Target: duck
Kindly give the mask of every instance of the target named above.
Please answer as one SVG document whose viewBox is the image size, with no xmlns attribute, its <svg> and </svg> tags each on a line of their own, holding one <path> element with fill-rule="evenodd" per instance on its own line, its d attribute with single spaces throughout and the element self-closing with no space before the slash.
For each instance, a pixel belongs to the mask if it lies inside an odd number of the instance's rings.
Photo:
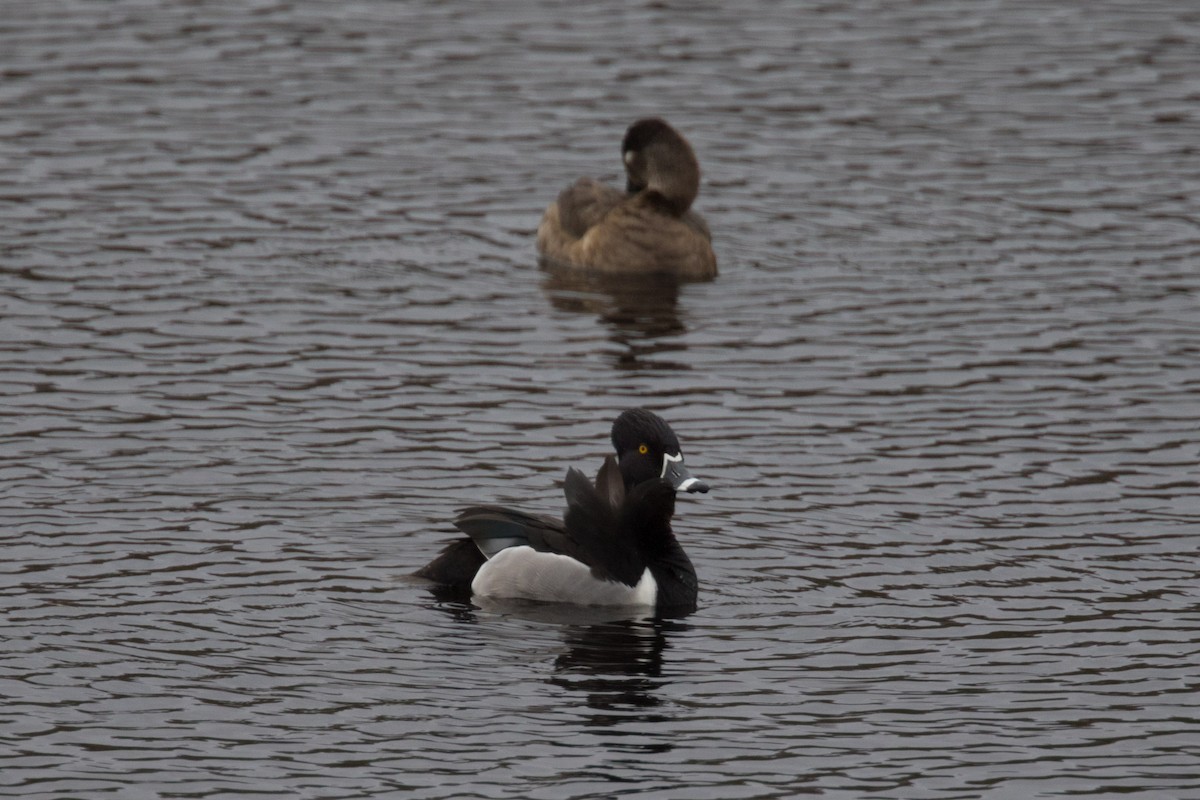
<svg viewBox="0 0 1200 800">
<path fill-rule="evenodd" d="M 494 505 L 479 505 L 461 509 L 452 523 L 467 536 L 450 543 L 433 561 L 414 574 L 446 588 L 469 590 L 473 598 L 536 601 L 587 606 L 652 608 L 661 611 L 694 611 L 699 585 L 694 567 L 670 527 L 677 493 L 707 493 L 710 486 L 689 473 L 677 436 L 666 421 L 653 412 L 638 408 L 623 411 L 612 425 L 611 438 L 615 454 L 606 457 L 593 482 L 576 468 L 569 468 L 563 486 L 567 506 L 562 519 Z"/>
<path fill-rule="evenodd" d="M 624 137 L 621 150 L 627 181 L 625 192 L 589 178 L 582 178 L 562 191 L 545 211 L 537 231 L 537 249 L 545 263 L 607 275 L 666 274 L 682 280 L 707 281 L 717 277 L 717 263 L 708 226 L 691 208 L 700 188 L 700 167 L 690 143 L 676 130 L 661 118 L 644 118 L 632 123 Z"/>
</svg>

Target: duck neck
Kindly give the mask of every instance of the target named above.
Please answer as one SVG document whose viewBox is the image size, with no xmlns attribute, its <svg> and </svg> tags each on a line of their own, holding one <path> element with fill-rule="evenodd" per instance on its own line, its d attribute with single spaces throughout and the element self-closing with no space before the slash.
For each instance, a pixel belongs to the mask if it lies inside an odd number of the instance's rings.
<svg viewBox="0 0 1200 800">
<path fill-rule="evenodd" d="M 638 195 L 639 200 L 646 206 L 655 210 L 677 217 L 682 216 L 690 208 L 691 202 L 690 198 L 669 195 L 655 189 L 647 188 Z"/>
<path fill-rule="evenodd" d="M 698 579 L 691 561 L 677 541 L 671 535 L 669 543 L 662 552 L 648 566 L 659 587 L 658 604 L 660 608 L 668 608 L 686 612 L 695 611 L 698 588 Z"/>
</svg>

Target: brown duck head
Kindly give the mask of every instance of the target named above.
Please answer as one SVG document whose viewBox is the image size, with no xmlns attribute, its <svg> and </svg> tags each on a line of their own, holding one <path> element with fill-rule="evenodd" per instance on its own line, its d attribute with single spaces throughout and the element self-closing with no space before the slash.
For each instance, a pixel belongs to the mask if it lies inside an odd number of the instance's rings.
<svg viewBox="0 0 1200 800">
<path fill-rule="evenodd" d="M 627 131 L 622 144 L 622 154 L 627 176 L 627 189 L 630 194 L 642 193 L 675 215 L 681 215 L 687 211 L 698 194 L 700 179 L 699 165 L 693 150 L 685 138 L 667 123 L 660 118 L 649 118 L 636 121 Z"/>
</svg>

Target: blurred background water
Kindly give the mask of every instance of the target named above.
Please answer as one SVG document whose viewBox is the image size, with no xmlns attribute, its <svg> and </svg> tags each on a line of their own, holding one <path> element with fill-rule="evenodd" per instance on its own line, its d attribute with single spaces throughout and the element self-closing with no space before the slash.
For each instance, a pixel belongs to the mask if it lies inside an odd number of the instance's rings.
<svg viewBox="0 0 1200 800">
<path fill-rule="evenodd" d="M 0 23 L 0 795 L 25 797 L 556 798 L 1200 796 L 1200 587 L 1200 424 L 1200 7 L 1184 0 L 668 3 L 168 2 L 11 2 Z M 681 621 L 564 618 L 449 602 L 405 577 L 438 552 L 456 507 L 486 500 L 554 513 L 566 467 L 597 468 L 616 412 L 634 404 L 659 410 L 679 432 L 692 467 L 715 491 L 680 500 L 676 527 L 701 575 L 700 610 Z M 643 115 L 663 115 L 691 139 L 706 173 L 697 207 L 711 224 L 722 275 L 715 283 L 653 289 L 591 284 L 538 269 L 532 235 L 544 206 L 576 176 L 618 179 L 623 129 Z"/>
</svg>

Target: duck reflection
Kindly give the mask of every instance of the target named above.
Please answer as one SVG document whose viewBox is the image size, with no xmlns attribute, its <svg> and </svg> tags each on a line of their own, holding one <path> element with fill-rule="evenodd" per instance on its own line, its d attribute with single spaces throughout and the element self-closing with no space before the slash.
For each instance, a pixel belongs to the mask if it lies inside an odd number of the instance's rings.
<svg viewBox="0 0 1200 800">
<path fill-rule="evenodd" d="M 658 693 L 665 682 L 662 676 L 663 656 L 669 645 L 668 635 L 688 629 L 680 619 L 650 618 L 617 620 L 583 626 L 571 626 L 564 629 L 564 638 L 568 647 L 555 661 L 554 673 L 548 678 L 549 684 L 584 694 L 588 707 L 599 712 L 586 718 L 589 726 L 610 728 L 627 724 L 632 719 L 645 722 L 665 721 L 673 715 L 660 709 L 665 703 Z M 671 746 L 664 742 L 659 749 L 668 750 Z"/>
<path fill-rule="evenodd" d="M 542 288 L 551 304 L 559 310 L 596 315 L 609 329 L 609 339 L 619 346 L 614 364 L 618 369 L 637 370 L 646 368 L 684 370 L 691 366 L 681 361 L 664 360 L 663 355 L 683 352 L 686 348 L 680 339 L 687 329 L 680 317 L 678 307 L 680 282 L 670 275 L 660 274 L 614 276 L 561 268 L 543 261 L 544 278 Z"/>
<path fill-rule="evenodd" d="M 644 609 L 621 609 L 577 606 L 508 599 L 473 597 L 469 593 L 447 587 L 426 587 L 436 602 L 432 607 L 463 624 L 479 624 L 479 611 L 561 626 L 565 649 L 555 658 L 553 671 L 546 679 L 549 684 L 584 696 L 587 707 L 597 712 L 584 717 L 588 727 L 619 728 L 631 722 L 659 722 L 672 720 L 674 712 L 665 710 L 659 691 L 668 682 L 662 677 L 664 656 L 670 645 L 670 638 L 690 629 L 684 619 L 690 612 L 664 613 L 646 617 Z M 671 750 L 669 742 L 647 746 L 654 751 Z"/>
</svg>

